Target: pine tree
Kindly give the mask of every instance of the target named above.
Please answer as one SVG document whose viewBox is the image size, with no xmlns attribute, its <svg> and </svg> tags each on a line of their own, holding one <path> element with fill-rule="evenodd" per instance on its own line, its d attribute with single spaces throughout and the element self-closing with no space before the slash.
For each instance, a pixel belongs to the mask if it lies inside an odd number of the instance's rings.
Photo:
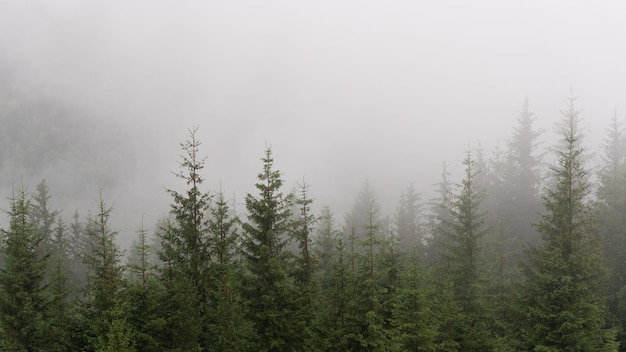
<svg viewBox="0 0 626 352">
<path fill-rule="evenodd" d="M 419 251 L 415 248 L 407 265 L 401 275 L 402 280 L 394 294 L 392 323 L 393 339 L 399 350 L 406 351 L 432 352 L 437 351 L 437 337 L 439 326 L 439 321 L 433 308 L 432 290 L 433 284 L 427 279 L 428 271 L 420 264 Z"/>
<path fill-rule="evenodd" d="M 208 229 L 214 245 L 212 253 L 213 260 L 211 270 L 214 278 L 210 287 L 211 305 L 209 330 L 212 337 L 211 346 L 214 350 L 223 351 L 241 351 L 248 350 L 252 333 L 252 328 L 250 322 L 246 320 L 241 285 L 241 266 L 240 259 L 237 255 L 238 244 L 241 240 L 240 233 L 239 219 L 232 215 L 232 210 L 222 191 L 217 194 L 216 200 L 210 209 L 210 216 L 208 222 Z"/>
<path fill-rule="evenodd" d="M 357 195 L 351 210 L 345 217 L 345 226 L 354 232 L 355 239 L 360 241 L 365 239 L 367 235 L 366 227 L 369 221 L 369 213 L 373 207 L 377 216 L 380 211 L 380 206 L 377 200 L 376 191 L 367 179 Z"/>
<path fill-rule="evenodd" d="M 151 261 L 151 255 L 152 249 L 147 239 L 148 232 L 143 226 L 142 220 L 142 227 L 137 231 L 138 237 L 132 247 L 133 253 L 127 266 L 130 279 L 127 287 L 124 292 L 122 305 L 119 309 L 116 325 L 113 330 L 114 334 L 133 332 L 132 341 L 138 350 L 147 352 L 154 351 L 162 351 L 163 347 L 159 344 L 159 333 L 162 329 L 163 322 L 159 317 L 163 292 L 162 288 L 159 284 L 156 272 L 156 267 Z M 122 325 L 126 328 L 126 332 L 120 329 Z"/>
<path fill-rule="evenodd" d="M 415 190 L 411 183 L 402 193 L 396 211 L 394 222 L 396 232 L 399 239 L 399 243 L 400 247 L 405 248 L 409 254 L 415 248 L 422 253 L 425 242 L 421 221 L 422 211 L 422 206 L 420 203 L 421 196 Z"/>
<path fill-rule="evenodd" d="M 319 286 L 317 298 L 313 301 L 315 325 L 318 336 L 317 349 L 324 351 L 333 348 L 342 349 L 343 346 L 339 338 L 344 336 L 343 329 L 345 306 L 344 294 L 345 286 L 345 262 L 343 261 L 345 253 L 345 244 L 342 240 L 342 235 L 336 228 L 333 214 L 329 206 L 323 206 L 320 213 L 319 222 L 315 234 L 314 250 L 313 251 L 316 265 L 314 272 L 315 280 Z"/>
<path fill-rule="evenodd" d="M 426 217 L 426 259 L 431 262 L 437 262 L 441 259 L 439 255 L 442 251 L 441 244 L 441 233 L 440 229 L 444 223 L 452 221 L 449 210 L 451 206 L 451 197 L 453 185 L 449 178 L 448 166 L 444 161 L 441 176 L 441 181 L 435 184 L 436 188 L 436 197 L 428 202 L 428 213 Z"/>
<path fill-rule="evenodd" d="M 244 254 L 248 274 L 244 281 L 245 297 L 248 301 L 249 317 L 253 324 L 257 336 L 256 349 L 263 351 L 290 351 L 296 349 L 300 342 L 300 333 L 290 319 L 296 310 L 294 285 L 288 276 L 291 263 L 290 254 L 286 250 L 286 239 L 292 229 L 290 208 L 293 197 L 283 195 L 280 187 L 284 184 L 279 171 L 274 169 L 271 149 L 267 148 L 263 160 L 263 170 L 258 176 L 256 187 L 259 192 L 257 197 L 247 193 L 245 200 L 249 220 L 242 225 L 245 235 L 243 244 Z"/>
<path fill-rule="evenodd" d="M 43 253 L 47 253 L 51 251 L 50 244 L 52 241 L 54 226 L 60 211 L 52 211 L 49 204 L 51 197 L 50 190 L 45 180 L 42 180 L 36 187 L 36 191 L 33 197 L 33 201 L 31 204 L 32 209 L 31 213 L 32 221 L 37 231 L 41 233 L 43 237 L 43 241 L 40 248 Z"/>
<path fill-rule="evenodd" d="M 562 139 L 560 147 L 557 152 L 557 163 L 552 169 L 555 187 L 547 190 L 543 199 L 546 210 L 537 225 L 541 236 L 541 245 L 529 252 L 529 262 L 526 268 L 526 289 L 522 309 L 527 324 L 520 329 L 522 349 L 540 351 L 616 351 L 615 330 L 605 328 L 605 303 L 601 288 L 604 274 L 599 246 L 592 236 L 592 223 L 589 196 L 591 191 L 587 171 L 584 167 L 584 150 L 579 124 L 579 113 L 574 107 L 575 98 L 570 95 L 560 128 Z"/>
<path fill-rule="evenodd" d="M 89 241 L 86 231 L 86 226 L 81 222 L 79 212 L 75 211 L 72 217 L 72 221 L 69 225 L 68 230 L 68 243 L 69 247 L 68 260 L 68 282 L 71 289 L 70 299 L 74 299 L 84 300 L 85 298 L 88 272 L 87 265 L 84 260 L 84 256 L 88 254 L 90 250 Z"/>
<path fill-rule="evenodd" d="M 335 227 L 335 222 L 333 214 L 329 206 L 326 205 L 321 208 L 319 219 L 319 224 L 316 229 L 313 252 L 316 264 L 315 276 L 317 281 L 320 285 L 320 289 L 324 290 L 328 289 L 332 280 L 334 262 L 336 258 L 336 242 L 339 234 Z"/>
<path fill-rule="evenodd" d="M 68 262 L 69 258 L 69 244 L 66 235 L 68 229 L 60 217 L 57 222 L 51 244 L 49 283 L 48 289 L 50 293 L 51 302 L 49 312 L 52 334 L 54 342 L 49 346 L 49 350 L 64 351 L 70 348 L 69 343 L 69 333 L 68 328 L 71 324 L 72 306 L 70 303 L 71 289 L 68 276 L 69 268 Z"/>
<path fill-rule="evenodd" d="M 45 320 L 49 301 L 44 283 L 44 276 L 46 271 L 48 256 L 41 253 L 40 247 L 44 239 L 42 233 L 37 231 L 31 219 L 31 200 L 25 189 L 21 186 L 10 200 L 10 209 L 7 213 L 10 221 L 8 230 L 2 230 L 2 242 L 1 247 L 4 261 L 0 275 L 0 346 L 3 350 L 14 351 L 41 351 L 46 349 L 48 341 L 49 322 Z"/>
<path fill-rule="evenodd" d="M 303 179 L 303 183 L 296 183 L 300 193 L 295 199 L 294 203 L 298 208 L 298 213 L 294 223 L 293 237 L 298 245 L 299 249 L 299 254 L 296 259 L 296 269 L 294 275 L 297 291 L 298 318 L 301 330 L 304 334 L 301 348 L 310 351 L 317 347 L 316 341 L 317 337 L 315 331 L 312 326 L 313 316 L 313 302 L 316 297 L 318 287 L 317 283 L 314 279 L 313 272 L 315 264 L 313 255 L 312 240 L 313 226 L 318 220 L 311 212 L 311 205 L 313 202 L 309 195 L 309 186 Z"/>
<path fill-rule="evenodd" d="M 626 302 L 626 252 L 626 137 L 624 128 L 615 114 L 607 131 L 603 147 L 603 164 L 598 173 L 598 186 L 596 194 L 597 201 L 595 205 L 595 211 L 602 248 L 610 273 L 608 281 L 608 303 L 611 314 L 618 320 L 622 330 L 620 339 L 623 343 L 626 338 L 626 309 L 624 309 Z"/>
<path fill-rule="evenodd" d="M 161 301 L 161 319 L 165 322 L 159 335 L 159 342 L 165 351 L 200 351 L 199 337 L 202 331 L 201 317 L 198 308 L 199 300 L 196 288 L 186 271 L 181 270 L 181 264 L 186 258 L 181 250 L 181 243 L 176 226 L 171 219 L 165 219 L 160 230 L 161 248 L 159 252 L 159 258 L 161 262 L 159 269 L 159 279 L 164 291 Z"/>
<path fill-rule="evenodd" d="M 84 259 L 88 268 L 86 301 L 84 315 L 88 321 L 92 345 L 96 343 L 98 337 L 107 334 L 111 327 L 113 320 L 112 314 L 118 307 L 121 292 L 123 288 L 123 268 L 120 262 L 122 254 L 116 242 L 117 232 L 111 229 L 110 218 L 112 209 L 101 197 L 98 202 L 97 213 L 87 227 L 87 235 L 89 239 L 89 250 Z"/>
<path fill-rule="evenodd" d="M 529 110 L 529 102 L 526 98 L 517 121 L 518 125 L 514 130 L 509 145 L 507 166 L 504 172 L 504 180 L 506 199 L 495 211 L 494 218 L 501 219 L 508 226 L 507 233 L 523 241 L 534 245 L 538 242 L 539 236 L 536 230 L 532 225 L 536 220 L 536 215 L 541 209 L 541 203 L 539 192 L 541 185 L 541 155 L 537 154 L 541 132 L 533 128 L 533 124 L 536 118 Z"/>
<path fill-rule="evenodd" d="M 168 318 L 165 336 L 170 340 L 163 345 L 173 350 L 178 348 L 191 350 L 198 347 L 207 348 L 210 339 L 208 310 L 210 305 L 210 297 L 209 288 L 213 279 L 210 272 L 211 252 L 213 244 L 209 242 L 209 234 L 206 216 L 209 212 L 212 196 L 208 193 L 200 190 L 204 180 L 200 173 L 204 169 L 205 159 L 198 156 L 201 143 L 196 136 L 198 128 L 189 130 L 189 139 L 180 145 L 184 153 L 179 164 L 181 171 L 175 174 L 179 178 L 185 182 L 188 188 L 184 194 L 173 190 L 167 190 L 174 200 L 170 210 L 174 218 L 162 230 L 160 258 L 164 263 L 161 274 L 168 302 L 165 306 L 164 313 L 171 317 L 183 314 L 179 319 Z"/>
<path fill-rule="evenodd" d="M 453 338 L 458 344 L 462 351 L 489 351 L 491 338 L 487 330 L 486 319 L 486 312 L 483 301 L 480 280 L 480 240 L 486 233 L 485 225 L 486 213 L 481 210 L 481 203 L 484 198 L 484 191 L 477 189 L 475 168 L 471 150 L 468 150 L 464 161 L 465 171 L 465 176 L 458 188 L 458 193 L 451 193 L 448 220 L 444 218 L 440 230 L 442 234 L 442 272 L 450 280 L 453 303 L 459 307 L 459 313 L 452 329 L 455 331 Z"/>
</svg>

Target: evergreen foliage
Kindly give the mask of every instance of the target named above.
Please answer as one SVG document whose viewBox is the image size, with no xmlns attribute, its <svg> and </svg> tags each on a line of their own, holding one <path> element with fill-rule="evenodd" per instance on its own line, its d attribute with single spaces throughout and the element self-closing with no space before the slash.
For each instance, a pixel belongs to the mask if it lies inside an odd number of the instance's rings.
<svg viewBox="0 0 626 352">
<path fill-rule="evenodd" d="M 46 349 L 49 341 L 49 323 L 47 316 L 49 298 L 46 294 L 45 277 L 47 266 L 48 256 L 41 253 L 41 246 L 44 240 L 43 234 L 36 229 L 31 216 L 32 209 L 30 196 L 25 188 L 16 189 L 17 194 L 10 199 L 10 209 L 7 213 L 9 217 L 9 228 L 2 231 L 2 241 L 3 267 L 0 273 L 0 332 L 1 336 L 0 345 L 2 350 L 13 351 L 40 351 Z"/>
<path fill-rule="evenodd" d="M 450 195 L 449 219 L 441 219 L 442 246 L 443 250 L 440 254 L 443 260 L 441 269 L 441 273 L 450 280 L 451 299 L 459 311 L 454 322 L 455 340 L 462 351 L 490 351 L 491 338 L 488 329 L 481 282 L 481 264 L 480 241 L 486 232 L 485 225 L 486 213 L 481 210 L 481 203 L 484 198 L 484 191 L 477 188 L 476 181 L 477 172 L 474 165 L 471 150 L 468 150 L 463 163 L 465 167 L 465 176 L 458 188 L 458 192 Z"/>
<path fill-rule="evenodd" d="M 87 236 L 89 240 L 89 252 L 83 257 L 88 269 L 86 292 L 86 298 L 83 315 L 88 319 L 89 325 L 87 334 L 94 348 L 98 348 L 98 338 L 108 334 L 114 322 L 113 313 L 117 311 L 124 285 L 123 278 L 123 267 L 120 262 L 122 254 L 116 241 L 117 231 L 111 230 L 110 218 L 112 207 L 107 205 L 104 200 L 100 197 L 95 217 L 90 222 L 87 227 Z"/>
<path fill-rule="evenodd" d="M 222 351 L 241 351 L 248 350 L 252 336 L 252 326 L 245 318 L 245 306 L 242 298 L 241 275 L 242 265 L 236 250 L 238 244 L 241 239 L 239 219 L 231 214 L 231 208 L 220 190 L 213 205 L 210 209 L 210 216 L 208 222 L 208 229 L 214 245 L 212 252 L 213 259 L 211 270 L 213 277 L 210 294 L 211 300 L 209 328 L 211 339 L 210 345 L 213 350 Z"/>
<path fill-rule="evenodd" d="M 250 194 L 245 197 L 246 208 L 248 212 L 248 221 L 243 224 L 244 235 L 243 246 L 247 274 L 244 280 L 244 297 L 248 303 L 248 314 L 255 331 L 255 349 L 263 351 L 293 351 L 301 342 L 302 333 L 297 325 L 290 320 L 297 311 L 296 292 L 293 281 L 289 277 L 289 270 L 293 261 L 290 254 L 286 249 L 287 242 L 291 233 L 291 211 L 292 195 L 284 195 L 281 191 L 283 181 L 279 171 L 274 169 L 271 148 L 266 148 L 263 163 L 263 171 L 258 174 L 256 187 L 259 193 L 256 197 Z"/>
<path fill-rule="evenodd" d="M 616 351 L 615 330 L 606 328 L 606 315 L 602 284 L 605 276 L 600 249 L 592 235 L 593 225 L 589 200 L 591 189 L 588 179 L 588 173 L 584 166 L 584 150 L 581 139 L 579 113 L 574 106 L 575 97 L 570 96 L 559 131 L 562 135 L 561 148 L 557 150 L 557 163 L 552 169 L 555 187 L 547 190 L 543 198 L 546 209 L 537 226 L 541 236 L 541 245 L 529 251 L 529 266 L 525 269 L 527 291 L 524 296 L 522 310 L 527 323 L 521 331 L 522 349 L 540 351 Z"/>
<path fill-rule="evenodd" d="M 420 195 L 412 185 L 402 191 L 393 217 L 386 216 L 369 181 L 363 184 L 342 226 L 337 226 L 329 206 L 322 206 L 318 218 L 308 183 L 297 183 L 292 194 L 283 193 L 283 175 L 275 169 L 271 148 L 266 148 L 256 186 L 257 194 L 246 194 L 243 221 L 235 213 L 235 200 L 226 199 L 223 192 L 203 191 L 205 158 L 201 158 L 197 128 L 190 129 L 175 176 L 184 183 L 184 190 L 166 189 L 171 198 L 171 211 L 150 230 L 141 225 L 125 266 L 110 219 L 112 210 L 100 197 L 96 210 L 82 218 L 76 210 L 68 220 L 52 208 L 50 190 L 43 180 L 31 196 L 22 186 L 9 201 L 8 226 L 0 231 L 0 350 L 13 351 L 435 351 L 617 351 L 626 325 L 626 286 L 624 224 L 626 177 L 624 131 L 616 117 L 607 131 L 598 189 L 591 186 L 574 100 L 571 96 L 560 126 L 561 137 L 550 181 L 541 180 L 541 161 L 533 117 L 525 103 L 506 150 L 497 150 L 489 161 L 481 147 L 464 155 L 462 180 L 456 185 L 446 164 L 435 188 L 436 198 L 422 205 Z M 518 256 L 525 245 L 526 257 Z M 529 225 L 538 216 L 535 228 Z"/>
</svg>

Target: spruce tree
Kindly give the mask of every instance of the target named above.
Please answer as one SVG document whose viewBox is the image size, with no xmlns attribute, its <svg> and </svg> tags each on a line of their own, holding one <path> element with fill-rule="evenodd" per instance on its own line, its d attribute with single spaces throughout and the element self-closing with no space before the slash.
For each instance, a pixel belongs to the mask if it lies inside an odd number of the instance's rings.
<svg viewBox="0 0 626 352">
<path fill-rule="evenodd" d="M 86 280 L 88 273 L 87 265 L 84 260 L 84 256 L 90 253 L 89 240 L 86 231 L 86 225 L 81 221 L 79 211 L 75 211 L 72 217 L 72 220 L 68 227 L 68 243 L 69 247 L 68 260 L 68 282 L 71 289 L 70 298 L 74 300 L 84 300 L 86 291 Z"/>
<path fill-rule="evenodd" d="M 482 295 L 480 259 L 481 255 L 480 241 L 486 232 L 485 226 L 486 214 L 481 208 L 481 203 L 484 198 L 484 190 L 477 189 L 476 180 L 477 172 L 475 168 L 471 150 L 468 150 L 463 163 L 465 167 L 465 174 L 462 182 L 458 186 L 458 192 L 450 195 L 449 215 L 441 220 L 441 242 L 442 274 L 449 278 L 452 303 L 458 307 L 458 315 L 448 322 L 453 325 L 447 328 L 453 331 L 452 337 L 462 351 L 489 351 L 491 339 L 489 335 L 484 304 Z"/>
<path fill-rule="evenodd" d="M 529 109 L 529 102 L 526 97 L 508 146 L 508 158 L 504 172 L 505 199 L 498 207 L 493 209 L 494 213 L 494 218 L 503 220 L 507 227 L 506 232 L 512 236 L 532 245 L 537 245 L 540 236 L 532 225 L 537 219 L 537 215 L 541 210 L 540 188 L 542 180 L 541 169 L 541 155 L 537 150 L 540 144 L 541 131 L 534 128 L 535 116 Z"/>
<path fill-rule="evenodd" d="M 314 200 L 310 198 L 309 191 L 309 186 L 303 179 L 303 183 L 296 183 L 299 193 L 294 202 L 298 209 L 298 213 L 293 225 L 292 235 L 298 245 L 299 252 L 296 258 L 296 269 L 294 275 L 297 291 L 298 319 L 303 336 L 302 348 L 310 351 L 317 347 L 316 340 L 317 340 L 316 333 L 312 326 L 313 318 L 313 302 L 316 297 L 318 287 L 317 283 L 314 279 L 313 272 L 315 264 L 313 253 L 312 239 L 313 227 L 317 220 L 311 211 L 311 205 Z"/>
<path fill-rule="evenodd" d="M 428 278 L 428 271 L 421 263 L 417 246 L 410 257 L 409 261 L 401 274 L 401 280 L 394 294 L 392 324 L 392 335 L 394 343 L 401 351 L 437 352 L 437 337 L 439 326 L 439 322 L 434 305 L 434 300 L 432 296 L 434 284 Z"/>
<path fill-rule="evenodd" d="M 46 319 L 46 313 L 48 309 L 49 298 L 46 294 L 44 278 L 46 272 L 48 256 L 41 253 L 40 248 L 44 239 L 42 233 L 35 228 L 31 215 L 32 210 L 31 199 L 24 187 L 20 187 L 10 201 L 10 209 L 7 213 L 9 218 L 9 228 L 2 231 L 2 239 L 1 248 L 4 262 L 0 274 L 0 346 L 2 350 L 15 351 L 38 351 L 47 350 L 49 339 L 49 323 Z"/>
<path fill-rule="evenodd" d="M 521 334 L 521 349 L 539 351 L 616 351 L 615 331 L 606 327 L 606 312 L 602 284 L 605 276 L 600 249 L 592 235 L 593 225 L 589 200 L 591 189 L 588 179 L 588 173 L 584 166 L 585 149 L 582 145 L 579 113 L 574 106 L 575 99 L 571 94 L 559 129 L 562 139 L 557 152 L 556 165 L 552 167 L 554 187 L 546 190 L 543 199 L 546 211 L 541 217 L 537 227 L 541 235 L 540 246 L 529 251 L 528 265 L 525 270 L 526 280 L 522 311 L 526 324 L 518 330 Z"/>
<path fill-rule="evenodd" d="M 252 333 L 252 328 L 250 322 L 246 320 L 241 284 L 241 261 L 238 255 L 238 245 L 241 239 L 239 219 L 232 215 L 232 210 L 222 191 L 220 191 L 210 209 L 210 215 L 208 221 L 208 229 L 213 245 L 211 270 L 213 279 L 210 288 L 210 297 L 211 297 L 209 329 L 211 338 L 210 345 L 213 350 L 222 351 L 241 351 L 248 350 Z"/>
<path fill-rule="evenodd" d="M 120 262 L 122 253 L 116 242 L 118 232 L 111 229 L 110 218 L 112 207 L 107 205 L 101 196 L 98 202 L 96 215 L 87 226 L 87 234 L 89 241 L 89 251 L 85 254 L 84 259 L 88 269 L 86 299 L 84 313 L 89 325 L 90 344 L 96 349 L 98 342 L 98 338 L 110 333 L 112 329 L 116 329 L 120 326 L 114 326 L 115 318 L 114 314 L 119 307 L 122 290 L 124 286 L 123 277 L 123 268 Z"/>
<path fill-rule="evenodd" d="M 163 296 L 160 303 L 161 309 L 161 318 L 164 323 L 158 335 L 160 344 L 167 351 L 196 351 L 201 349 L 199 340 L 202 330 L 201 318 L 198 307 L 199 301 L 197 291 L 190 277 L 181 268 L 181 264 L 186 258 L 181 250 L 180 240 L 176 226 L 171 219 L 165 218 L 160 229 L 161 250 L 159 252 L 159 257 L 161 264 L 159 268 L 159 280 L 163 290 Z"/>
<path fill-rule="evenodd" d="M 87 228 L 87 234 L 89 239 L 90 251 L 86 254 L 84 259 L 88 267 L 89 271 L 87 279 L 88 284 L 87 289 L 88 305 L 92 311 L 98 315 L 110 311 L 114 306 L 122 286 L 122 278 L 123 268 L 120 263 L 120 259 L 122 254 L 116 242 L 117 232 L 111 229 L 110 218 L 112 207 L 107 205 L 101 197 L 98 203 L 97 213 Z"/>
<path fill-rule="evenodd" d="M 45 180 L 42 180 L 36 187 L 36 191 L 33 197 L 31 204 L 32 209 L 31 214 L 32 220 L 36 230 L 42 234 L 43 240 L 41 247 L 42 252 L 47 253 L 51 252 L 50 244 L 52 240 L 54 230 L 54 226 L 60 211 L 54 211 L 50 209 L 50 201 L 51 197 L 50 190 Z"/>
<path fill-rule="evenodd" d="M 68 274 L 69 270 L 68 259 L 69 261 L 69 245 L 67 237 L 67 227 L 60 217 L 57 222 L 51 244 L 49 279 L 48 289 L 50 293 L 51 302 L 49 312 L 52 334 L 54 342 L 50 345 L 50 350 L 61 351 L 69 350 L 69 333 L 68 329 L 71 324 L 71 318 L 73 311 L 72 306 L 70 301 L 72 290 L 70 286 Z"/>
<path fill-rule="evenodd" d="M 323 351 L 334 349 L 341 350 L 346 350 L 345 339 L 347 334 L 344 329 L 346 325 L 345 320 L 347 301 L 348 275 L 346 252 L 346 245 L 343 232 L 336 228 L 333 214 L 329 206 L 323 206 L 320 213 L 318 225 L 315 232 L 314 255 L 316 264 L 314 273 L 315 280 L 319 286 L 316 299 L 313 303 L 314 311 L 315 329 L 318 336 L 317 349 Z"/>
<path fill-rule="evenodd" d="M 263 163 L 263 170 L 258 176 L 256 187 L 259 193 L 256 197 L 250 194 L 246 195 L 245 201 L 249 220 L 242 225 L 245 235 L 243 243 L 244 255 L 247 271 L 244 287 L 244 296 L 248 302 L 249 319 L 253 322 L 256 335 L 256 349 L 262 351 L 293 351 L 301 342 L 298 326 L 292 322 L 292 316 L 296 311 L 295 290 L 293 281 L 289 277 L 289 271 L 292 261 L 286 248 L 288 236 L 292 230 L 290 209 L 292 201 L 292 195 L 285 196 L 281 191 L 283 181 L 279 171 L 274 169 L 271 148 L 266 148 Z"/>
<path fill-rule="evenodd" d="M 610 273 L 608 280 L 608 302 L 610 312 L 619 323 L 621 327 L 620 339 L 622 343 L 626 342 L 626 291 L 626 146 L 626 132 L 615 114 L 607 131 L 603 145 L 602 166 L 598 173 L 598 186 L 596 194 L 595 214 L 597 218 L 599 238 L 602 244 L 602 248 Z"/>
<path fill-rule="evenodd" d="M 200 189 L 204 181 L 200 172 L 204 169 L 205 159 L 200 157 L 199 150 L 201 142 L 197 139 L 197 127 L 189 130 L 189 139 L 180 145 L 184 153 L 179 164 L 181 171 L 174 174 L 188 186 L 184 193 L 169 189 L 167 191 L 172 197 L 171 213 L 173 217 L 162 230 L 160 258 L 164 263 L 161 275 L 168 300 L 163 312 L 171 317 L 181 315 L 179 319 L 167 319 L 166 336 L 169 340 L 164 346 L 173 349 L 192 349 L 198 347 L 207 348 L 211 338 L 209 328 L 210 285 L 213 278 L 210 271 L 211 253 L 214 244 L 209 242 L 210 238 L 206 216 L 209 212 L 212 196 Z"/>
<path fill-rule="evenodd" d="M 137 238 L 133 243 L 131 256 L 127 265 L 130 278 L 128 285 L 123 294 L 123 303 L 118 316 L 118 325 L 122 324 L 125 318 L 133 333 L 134 346 L 140 351 L 162 351 L 163 347 L 159 344 L 159 333 L 164 323 L 159 316 L 163 291 L 157 279 L 156 267 L 151 261 L 152 248 L 147 239 L 148 232 L 143 226 L 137 232 Z"/>
<path fill-rule="evenodd" d="M 423 252 L 423 248 L 425 241 L 422 222 L 422 205 L 420 202 L 421 198 L 420 194 L 416 192 L 412 183 L 401 194 L 394 219 L 395 231 L 399 239 L 399 243 L 400 247 L 406 249 L 407 253 L 411 253 L 415 247 L 420 253 Z"/>
</svg>

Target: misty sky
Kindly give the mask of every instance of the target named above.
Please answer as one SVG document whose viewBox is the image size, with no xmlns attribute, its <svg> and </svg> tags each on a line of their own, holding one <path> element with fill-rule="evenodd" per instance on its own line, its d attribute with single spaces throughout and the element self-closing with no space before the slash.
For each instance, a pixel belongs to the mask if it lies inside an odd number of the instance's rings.
<svg viewBox="0 0 626 352">
<path fill-rule="evenodd" d="M 317 201 L 345 210 L 368 178 L 391 212 L 401 190 L 413 181 L 418 191 L 428 195 L 439 178 L 443 160 L 456 168 L 469 144 L 482 144 L 488 152 L 498 141 L 503 148 L 526 96 L 548 141 L 572 88 L 590 136 L 587 144 L 596 151 L 616 107 L 620 118 L 626 115 L 626 5 L 619 1 L 214 1 L 23 1 L 0 0 L 0 68 L 11 86 L 23 94 L 38 95 L 85 110 L 85 119 L 111 119 L 135 137 L 139 165 L 122 193 L 111 190 L 116 204 L 128 202 L 123 194 L 146 207 L 131 216 L 140 217 L 142 211 L 160 211 L 137 199 L 158 199 L 166 209 L 169 200 L 162 188 L 179 184 L 169 171 L 176 170 L 179 147 L 191 126 L 199 125 L 203 152 L 208 158 L 205 176 L 210 187 L 216 190 L 221 178 L 224 190 L 241 198 L 252 189 L 266 142 L 272 145 L 277 167 L 284 172 L 288 186 L 305 176 Z"/>
</svg>

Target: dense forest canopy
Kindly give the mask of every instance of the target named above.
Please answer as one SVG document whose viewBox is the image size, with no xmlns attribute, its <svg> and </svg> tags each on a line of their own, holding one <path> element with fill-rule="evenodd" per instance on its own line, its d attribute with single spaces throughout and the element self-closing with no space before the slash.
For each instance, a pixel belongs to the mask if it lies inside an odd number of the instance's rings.
<svg viewBox="0 0 626 352">
<path fill-rule="evenodd" d="M 223 188 L 211 189 L 206 184 L 208 158 L 196 127 L 189 130 L 172 177 L 180 184 L 161 191 L 169 196 L 169 210 L 151 225 L 141 215 L 132 246 L 122 248 L 112 206 L 103 188 L 91 207 L 64 211 L 53 206 L 54 192 L 44 178 L 31 187 L 22 181 L 14 186 L 6 208 L 7 223 L 2 225 L 0 291 L 0 342 L 3 349 L 25 351 L 158 351 L 225 350 L 304 351 L 518 351 L 539 350 L 619 351 L 626 336 L 624 313 L 626 283 L 622 265 L 626 251 L 623 209 L 626 185 L 625 132 L 617 115 L 608 127 L 597 172 L 587 166 L 593 161 L 585 142 L 582 115 L 572 91 L 555 125 L 562 138 L 550 146 L 543 146 L 528 99 L 523 104 L 505 147 L 488 152 L 479 144 L 460 151 L 462 174 L 453 178 L 444 162 L 440 180 L 430 192 L 436 196 L 426 199 L 412 183 L 404 188 L 392 213 L 383 212 L 376 188 L 367 180 L 355 196 L 352 208 L 344 214 L 334 213 L 332 203 L 316 207 L 315 187 L 304 179 L 291 188 L 285 184 L 271 147 L 266 144 L 253 192 L 245 194 L 243 209 Z M 83 159 L 80 152 L 90 151 L 90 139 L 75 139 L 81 148 L 54 149 L 57 132 L 34 128 L 43 125 L 5 111 L 2 121 L 16 131 L 33 130 L 34 148 L 3 156 L 11 162 L 42 156 L 30 166 L 33 176 L 55 163 L 54 153 L 66 154 L 70 163 L 82 162 L 85 168 L 74 171 L 106 182 L 105 159 Z M 29 145 L 23 135 L 13 141 L 21 147 Z M 142 209 L 126 208 L 139 215 Z"/>
<path fill-rule="evenodd" d="M 0 351 L 626 351 L 626 157 L 624 101 L 626 23 L 621 2 L 505 2 L 489 0 L 467 2 L 285 1 L 242 0 L 215 2 L 35 0 L 0 2 L 0 292 Z"/>
</svg>

